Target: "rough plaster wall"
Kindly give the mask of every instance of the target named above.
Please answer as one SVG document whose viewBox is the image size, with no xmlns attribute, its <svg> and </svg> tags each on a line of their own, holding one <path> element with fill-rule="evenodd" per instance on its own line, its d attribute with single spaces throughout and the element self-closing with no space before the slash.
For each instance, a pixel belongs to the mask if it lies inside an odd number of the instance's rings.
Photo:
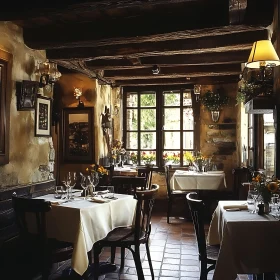
<svg viewBox="0 0 280 280">
<path fill-rule="evenodd" d="M 16 82 L 24 80 L 37 80 L 33 74 L 37 60 L 45 60 L 45 52 L 31 49 L 26 46 L 23 41 L 22 29 L 10 22 L 0 22 L 0 48 L 12 54 L 13 55 L 11 96 L 10 113 L 10 159 L 9 163 L 0 167 L 0 188 L 11 186 L 43 181 L 47 180 L 49 175 L 48 167 L 49 161 L 49 152 L 52 141 L 52 137 L 34 137 L 34 117 L 35 111 L 17 111 L 16 104 Z"/>
<path fill-rule="evenodd" d="M 99 158 L 106 154 L 107 154 L 107 149 L 106 140 L 104 136 L 103 131 L 101 128 L 101 114 L 104 113 L 105 105 L 108 107 L 110 105 L 111 91 L 111 87 L 107 85 L 99 85 L 97 80 L 88 78 L 86 75 L 78 74 L 63 74 L 58 83 L 61 87 L 62 99 L 62 107 L 77 107 L 78 102 L 73 93 L 74 91 L 74 87 L 78 87 L 82 88 L 82 92 L 81 100 L 84 104 L 85 107 L 94 107 L 94 121 L 93 119 L 94 128 L 95 162 L 99 163 Z M 58 168 L 57 177 L 58 175 L 57 181 L 62 181 L 67 171 L 84 172 L 86 168 L 90 164 L 72 163 L 66 163 L 61 162 L 57 167 Z M 56 150 L 61 150 L 61 147 L 57 147 Z"/>
<path fill-rule="evenodd" d="M 215 139 L 221 139 L 221 141 L 227 142 L 236 143 L 237 139 L 237 134 L 236 129 L 223 130 L 221 129 L 210 129 L 208 125 L 213 123 L 210 112 L 201 105 L 200 117 L 201 115 L 200 132 L 200 149 L 203 154 L 210 156 L 217 152 L 221 144 L 217 143 Z M 232 123 L 237 123 L 238 119 L 237 120 L 238 109 L 236 105 L 236 100 L 237 84 L 229 84 L 227 85 L 208 85 L 202 86 L 202 96 L 209 90 L 215 91 L 220 88 L 223 88 L 226 94 L 229 96 L 230 100 L 229 104 L 222 109 L 220 113 L 220 117 L 217 124 L 224 123 L 225 119 L 230 118 Z M 231 155 L 218 154 L 213 156 L 213 161 L 225 172 L 228 189 L 230 189 L 233 185 L 233 180 L 232 169 L 238 167 L 240 163 L 237 160 L 237 151 L 234 151 Z"/>
</svg>

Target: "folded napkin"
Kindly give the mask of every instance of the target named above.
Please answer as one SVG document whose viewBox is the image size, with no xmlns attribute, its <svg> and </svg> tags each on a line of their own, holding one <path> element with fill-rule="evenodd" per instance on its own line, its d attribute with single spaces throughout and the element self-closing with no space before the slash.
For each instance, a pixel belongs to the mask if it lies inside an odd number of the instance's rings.
<svg viewBox="0 0 280 280">
<path fill-rule="evenodd" d="M 225 210 L 229 210 L 233 211 L 235 210 L 237 211 L 242 210 L 246 210 L 248 209 L 248 205 L 246 204 L 242 204 L 244 205 L 226 205 L 223 207 Z"/>
<path fill-rule="evenodd" d="M 98 191 L 97 194 L 100 195 L 106 194 L 109 193 L 109 190 L 105 190 L 103 191 Z"/>
<path fill-rule="evenodd" d="M 59 205 L 64 202 L 62 201 L 51 201 L 51 205 Z"/>
<path fill-rule="evenodd" d="M 89 201 L 95 202 L 98 203 L 103 203 L 111 201 L 110 200 L 99 197 L 91 197 Z"/>
</svg>

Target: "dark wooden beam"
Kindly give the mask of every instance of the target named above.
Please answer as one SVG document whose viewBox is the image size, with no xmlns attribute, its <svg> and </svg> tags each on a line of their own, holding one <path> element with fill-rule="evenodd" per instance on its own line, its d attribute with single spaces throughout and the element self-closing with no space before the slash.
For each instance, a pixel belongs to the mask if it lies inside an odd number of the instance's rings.
<svg viewBox="0 0 280 280">
<path fill-rule="evenodd" d="M 231 74 L 237 75 L 241 73 L 241 64 L 235 63 L 237 64 L 225 64 L 203 65 L 189 65 L 185 66 L 163 67 L 160 68 L 160 73 L 156 76 L 152 74 L 152 67 L 140 68 L 131 69 L 111 70 L 105 70 L 103 76 L 104 78 L 111 79 L 118 79 L 116 80 L 125 79 L 147 79 L 162 78 L 162 76 L 169 78 L 176 77 L 187 77 L 208 76 L 229 75 L 233 75 Z"/>
<path fill-rule="evenodd" d="M 114 85 L 119 86 L 128 86 L 149 85 L 153 85 L 184 84 L 218 84 L 237 83 L 239 80 L 239 75 L 229 75 L 225 76 L 211 76 L 207 77 L 201 76 L 203 77 L 192 78 L 188 80 L 185 78 L 178 78 L 166 79 L 162 78 L 148 79 L 150 80 L 145 79 L 125 80 L 115 80 Z"/>
<path fill-rule="evenodd" d="M 159 56 L 150 56 L 141 58 L 141 64 L 144 66 L 151 66 L 156 64 L 160 66 L 183 65 L 188 65 L 197 64 L 199 65 L 225 63 L 241 63 L 247 61 L 251 50 L 238 50 L 219 53 L 221 52 L 216 52 L 196 54 L 187 54 Z M 105 70 L 112 69 L 131 68 L 131 62 L 126 59 L 114 59 L 110 60 L 104 59 L 94 60 L 86 61 L 85 63 L 88 68 L 92 70 L 102 69 Z"/>
<path fill-rule="evenodd" d="M 221 51 L 226 50 L 233 50 L 237 48 L 246 49 L 250 49 L 255 41 L 266 39 L 268 39 L 268 29 L 242 31 L 237 33 L 230 33 L 222 35 L 202 36 L 204 37 L 153 42 L 146 42 L 137 44 L 127 43 L 129 44 L 112 45 L 100 47 L 87 47 L 73 48 L 55 49 L 47 50 L 47 57 L 50 59 L 70 59 L 74 58 L 79 59 L 101 59 L 129 57 L 138 57 L 165 54 L 196 53 L 205 51 L 206 52 L 220 48 Z"/>
</svg>

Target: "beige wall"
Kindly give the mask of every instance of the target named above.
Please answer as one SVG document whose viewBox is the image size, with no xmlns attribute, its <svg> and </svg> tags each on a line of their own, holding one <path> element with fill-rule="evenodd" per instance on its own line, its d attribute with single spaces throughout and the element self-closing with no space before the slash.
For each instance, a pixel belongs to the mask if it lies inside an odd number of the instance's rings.
<svg viewBox="0 0 280 280">
<path fill-rule="evenodd" d="M 48 180 L 49 174 L 48 170 L 50 147 L 52 144 L 52 137 L 34 137 L 34 111 L 17 111 L 16 104 L 16 82 L 24 80 L 37 80 L 33 74 L 37 60 L 45 60 L 45 52 L 31 49 L 24 45 L 22 33 L 22 29 L 15 25 L 9 22 L 0 22 L 0 48 L 12 54 L 13 55 L 11 96 L 10 111 L 10 163 L 0 166 L 0 188 L 17 185 Z"/>
</svg>

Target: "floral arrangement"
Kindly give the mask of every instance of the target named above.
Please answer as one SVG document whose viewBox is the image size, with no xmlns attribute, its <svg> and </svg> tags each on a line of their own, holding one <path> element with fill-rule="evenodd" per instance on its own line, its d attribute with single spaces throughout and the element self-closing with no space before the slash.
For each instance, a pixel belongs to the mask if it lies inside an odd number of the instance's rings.
<svg viewBox="0 0 280 280">
<path fill-rule="evenodd" d="M 126 152 L 126 150 L 122 147 L 123 143 L 122 141 L 115 139 L 114 139 L 112 143 L 110 153 L 111 153 L 111 157 L 114 159 L 116 159 L 118 155 L 124 155 Z"/>
<path fill-rule="evenodd" d="M 180 162 L 180 153 L 175 153 L 175 152 L 173 153 L 167 153 L 163 154 L 163 160 L 166 162 L 171 162 L 175 164 L 179 164 Z"/>
<path fill-rule="evenodd" d="M 198 169 L 198 171 L 202 172 L 203 171 L 203 167 L 207 164 L 207 157 L 205 157 L 199 150 L 193 157 L 193 162 L 194 166 Z"/>
<path fill-rule="evenodd" d="M 205 93 L 205 94 L 201 99 L 202 104 L 210 111 L 219 111 L 223 105 L 227 105 L 229 101 L 229 99 L 226 95 L 219 92 L 217 92 L 215 93 L 209 90 Z"/>
<path fill-rule="evenodd" d="M 138 162 L 138 157 L 137 153 L 133 152 L 131 152 L 130 155 L 129 154 L 131 160 L 133 164 L 137 164 Z"/>
<path fill-rule="evenodd" d="M 188 163 L 192 163 L 194 161 L 194 157 L 192 153 L 188 151 L 185 151 L 184 156 L 185 161 L 190 162 Z"/>
<path fill-rule="evenodd" d="M 101 165 L 94 164 L 90 165 L 90 166 L 86 168 L 86 172 L 88 172 L 90 174 L 96 174 L 100 176 L 98 177 L 101 177 L 105 175 L 108 175 L 108 170 Z"/>
<path fill-rule="evenodd" d="M 252 179 L 252 183 L 254 187 L 257 191 L 259 195 L 262 199 L 264 203 L 269 203 L 273 194 L 274 193 L 279 189 L 279 185 L 280 181 L 276 179 L 272 178 L 273 179 L 267 179 L 265 175 L 266 174 L 260 173 L 259 174 L 253 177 Z"/>
<path fill-rule="evenodd" d="M 145 151 L 141 152 L 141 159 L 145 164 L 149 164 L 154 161 L 156 160 L 156 156 L 155 152 L 143 152 Z"/>
</svg>

